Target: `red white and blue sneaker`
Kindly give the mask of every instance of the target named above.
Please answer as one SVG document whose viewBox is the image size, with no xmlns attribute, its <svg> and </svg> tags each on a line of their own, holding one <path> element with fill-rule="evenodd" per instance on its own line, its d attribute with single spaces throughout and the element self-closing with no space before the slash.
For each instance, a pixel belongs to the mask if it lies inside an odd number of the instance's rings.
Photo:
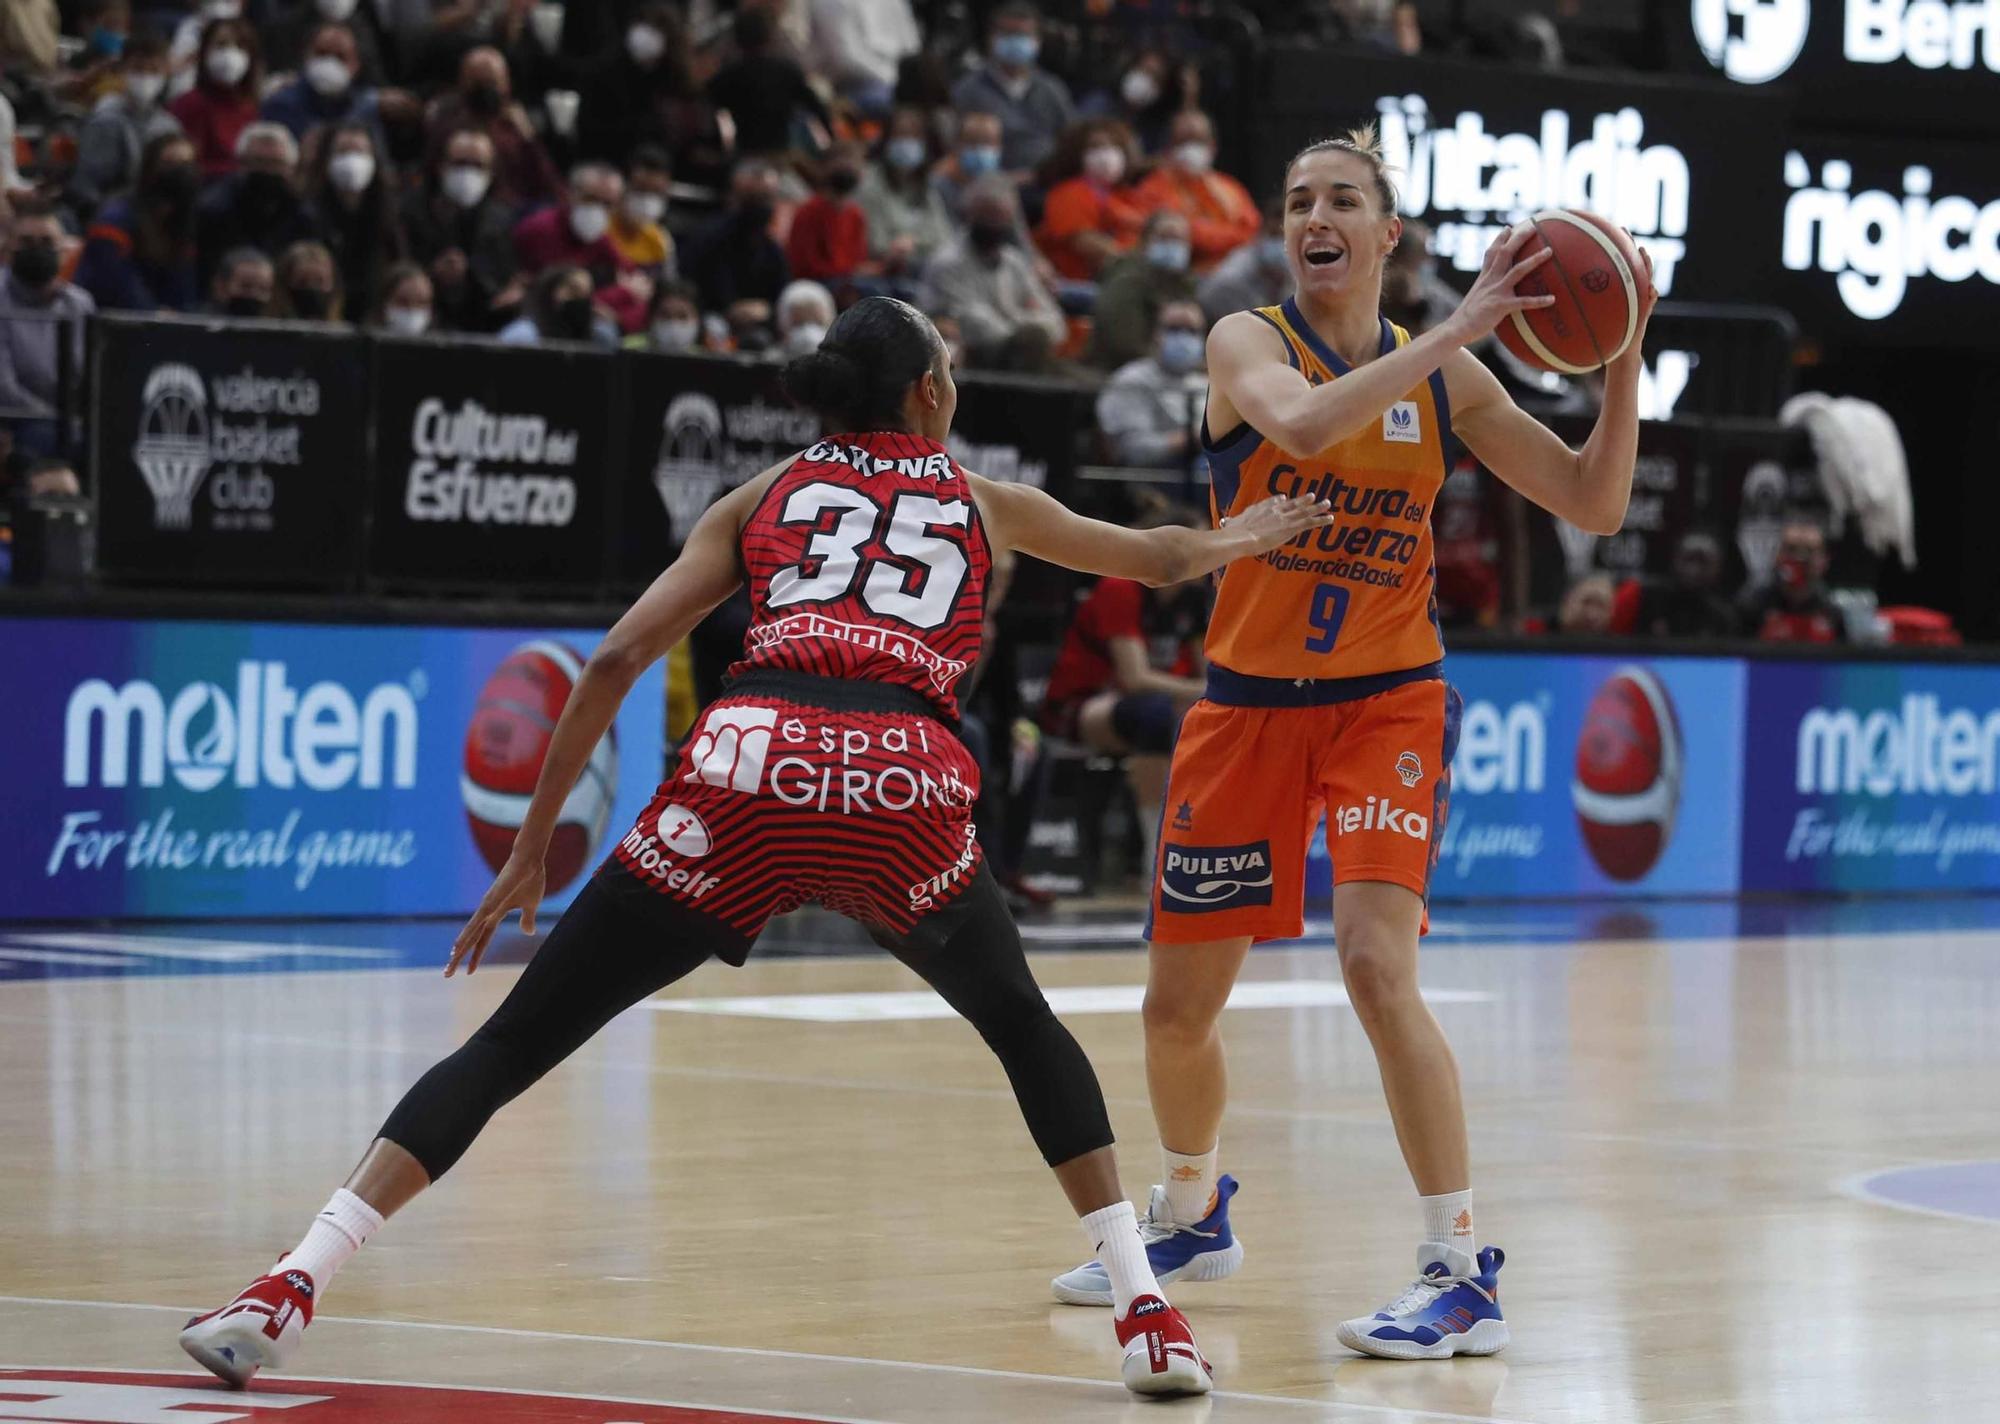
<svg viewBox="0 0 2000 1424">
<path fill-rule="evenodd" d="M 1233 1234 L 1228 1217 L 1229 1201 L 1239 1188 L 1235 1178 L 1225 1174 L 1217 1182 L 1214 1208 L 1196 1224 L 1181 1224 L 1174 1222 L 1163 1187 L 1153 1186 L 1148 1210 L 1140 1222 L 1141 1235 L 1154 1276 L 1163 1285 L 1184 1281 L 1213 1281 L 1233 1275 L 1243 1260 L 1243 1247 Z M 1108 1275 L 1100 1263 L 1093 1259 L 1051 1280 L 1053 1297 L 1067 1304 L 1109 1306 L 1114 1302 Z"/>
<path fill-rule="evenodd" d="M 217 1310 L 191 1318 L 179 1336 L 180 1346 L 200 1364 L 234 1387 L 243 1388 L 262 1367 L 281 1368 L 295 1348 L 312 1316 L 315 1285 L 304 1271 L 283 1269 L 282 1264 L 271 1273 L 256 1279 L 228 1304 Z"/>
<path fill-rule="evenodd" d="M 1497 1302 L 1497 1274 L 1506 1259 L 1500 1248 L 1488 1246 L 1479 1252 L 1477 1262 L 1465 1252 L 1435 1243 L 1424 1243 L 1418 1251 L 1419 1277 L 1398 1299 L 1371 1316 L 1343 1321 L 1335 1330 L 1340 1343 L 1363 1354 L 1388 1359 L 1440 1359 L 1459 1354 L 1488 1355 L 1496 1353 L 1508 1344 L 1508 1329 Z"/>
<path fill-rule="evenodd" d="M 1127 1389 L 1140 1395 L 1177 1395 L 1206 1394 L 1212 1387 L 1212 1369 L 1196 1345 L 1188 1322 L 1181 1313 L 1157 1295 L 1137 1296 L 1126 1315 L 1114 1320 L 1117 1336 L 1124 1349 L 1122 1372 Z"/>
</svg>

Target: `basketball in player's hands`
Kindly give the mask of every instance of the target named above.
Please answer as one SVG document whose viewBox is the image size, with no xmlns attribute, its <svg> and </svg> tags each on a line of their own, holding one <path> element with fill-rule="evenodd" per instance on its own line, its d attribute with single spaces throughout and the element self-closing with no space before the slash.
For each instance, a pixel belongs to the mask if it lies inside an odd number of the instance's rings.
<svg viewBox="0 0 2000 1424">
<path fill-rule="evenodd" d="M 1582 211 L 1546 209 L 1527 219 L 1533 229 L 1514 256 L 1518 262 L 1549 246 L 1556 255 L 1523 277 L 1515 290 L 1522 295 L 1553 294 L 1553 304 L 1512 313 L 1500 321 L 1496 331 L 1508 349 L 1530 365 L 1567 375 L 1580 375 L 1599 368 L 1619 356 L 1635 338 L 1650 290 L 1648 271 L 1628 233 L 1597 215 Z"/>
</svg>

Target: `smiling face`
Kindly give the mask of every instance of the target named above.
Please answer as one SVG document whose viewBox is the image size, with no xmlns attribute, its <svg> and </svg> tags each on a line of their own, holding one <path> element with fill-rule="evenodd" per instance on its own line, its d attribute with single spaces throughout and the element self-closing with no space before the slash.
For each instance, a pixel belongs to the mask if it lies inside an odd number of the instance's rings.
<svg viewBox="0 0 2000 1424">
<path fill-rule="evenodd" d="M 1375 170 L 1369 159 L 1355 153 L 1329 149 L 1307 153 L 1293 164 L 1288 175 L 1284 219 L 1284 233 L 1287 262 L 1300 295 L 1365 294 L 1365 300 L 1378 301 L 1384 262 L 1395 248 L 1401 232 L 1401 219 L 1386 209 L 1377 190 Z"/>
</svg>

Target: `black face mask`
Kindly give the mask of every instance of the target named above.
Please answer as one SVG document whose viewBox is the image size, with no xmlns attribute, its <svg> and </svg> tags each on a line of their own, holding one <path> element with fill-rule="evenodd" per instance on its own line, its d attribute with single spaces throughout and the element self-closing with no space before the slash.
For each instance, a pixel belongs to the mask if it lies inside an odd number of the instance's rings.
<svg viewBox="0 0 2000 1424">
<path fill-rule="evenodd" d="M 746 228 L 760 231 L 768 227 L 774 215 L 774 207 L 769 201 L 760 198 L 745 201 L 739 208 L 740 219 Z"/>
<path fill-rule="evenodd" d="M 471 112 L 480 117 L 489 119 L 499 115 L 504 106 L 504 98 L 498 85 L 488 81 L 482 81 L 474 84 L 466 94 L 466 103 Z"/>
<path fill-rule="evenodd" d="M 153 202 L 166 209 L 177 211 L 191 208 L 200 189 L 200 175 L 195 165 L 175 163 L 157 169 L 149 182 L 147 191 Z"/>
<path fill-rule="evenodd" d="M 254 297 L 235 296 L 226 299 L 223 305 L 225 313 L 234 317 L 252 318 L 263 316 L 266 303 Z"/>
<path fill-rule="evenodd" d="M 830 173 L 826 181 L 829 190 L 836 195 L 844 195 L 854 192 L 860 180 L 859 172 L 849 169 L 840 169 Z"/>
<path fill-rule="evenodd" d="M 554 325 L 559 336 L 577 340 L 588 340 L 592 334 L 593 318 L 592 301 L 591 297 L 574 297 L 557 304 L 554 311 Z"/>
<path fill-rule="evenodd" d="M 53 281 L 59 269 L 59 260 L 55 247 L 51 244 L 37 241 L 26 243 L 18 247 L 12 259 L 11 269 L 15 278 L 28 289 L 40 289 Z"/>
<path fill-rule="evenodd" d="M 291 199 L 292 195 L 289 184 L 280 174 L 253 172 L 245 175 L 241 191 L 245 205 L 254 212 L 270 214 L 282 209 Z"/>
<path fill-rule="evenodd" d="M 1008 242 L 1012 234 L 1011 228 L 1005 225 L 984 223 L 975 223 L 970 226 L 969 233 L 973 246 L 983 252 L 990 254 L 996 252 Z"/>
<path fill-rule="evenodd" d="M 330 306 L 330 293 L 320 289 L 305 287 L 288 288 L 290 303 L 295 314 L 304 319 L 315 320 L 325 318 Z"/>
</svg>

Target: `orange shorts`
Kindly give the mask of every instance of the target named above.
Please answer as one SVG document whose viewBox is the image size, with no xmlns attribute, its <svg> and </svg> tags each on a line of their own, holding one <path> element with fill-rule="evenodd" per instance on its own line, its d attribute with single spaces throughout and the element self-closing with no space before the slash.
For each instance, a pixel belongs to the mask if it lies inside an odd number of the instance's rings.
<svg viewBox="0 0 2000 1424">
<path fill-rule="evenodd" d="M 1191 707 L 1182 722 L 1166 789 L 1147 934 L 1153 942 L 1192 943 L 1249 936 L 1258 941 L 1296 937 L 1303 932 L 1304 866 L 1313 834 L 1324 815 L 1336 882 L 1377 881 L 1402 885 L 1426 900 L 1448 810 L 1450 774 L 1461 706 L 1457 692 L 1439 678 L 1428 677 L 1350 701 L 1286 707 L 1220 705 L 1205 699 Z"/>
</svg>

